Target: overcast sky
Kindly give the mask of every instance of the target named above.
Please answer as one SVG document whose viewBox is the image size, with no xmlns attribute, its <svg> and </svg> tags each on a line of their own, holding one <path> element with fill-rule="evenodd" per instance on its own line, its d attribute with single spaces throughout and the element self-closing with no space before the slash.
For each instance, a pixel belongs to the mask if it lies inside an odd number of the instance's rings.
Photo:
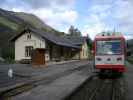
<svg viewBox="0 0 133 100">
<path fill-rule="evenodd" d="M 0 7 L 4 9 L 19 12 L 23 12 L 32 13 L 39 17 L 41 19 L 47 24 L 60 31 L 62 31 L 67 32 L 70 25 L 74 25 L 76 27 L 81 31 L 84 36 L 88 34 L 93 39 L 96 34 L 102 31 L 113 31 L 115 26 L 115 30 L 118 31 L 122 32 L 125 34 L 126 38 L 130 38 L 133 37 L 133 0 L 0 0 Z"/>
</svg>

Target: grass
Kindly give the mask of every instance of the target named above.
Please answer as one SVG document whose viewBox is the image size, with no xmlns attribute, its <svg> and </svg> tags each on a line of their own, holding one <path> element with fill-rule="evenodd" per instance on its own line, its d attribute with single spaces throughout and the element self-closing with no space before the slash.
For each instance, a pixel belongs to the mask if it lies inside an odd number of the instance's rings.
<svg viewBox="0 0 133 100">
<path fill-rule="evenodd" d="M 133 57 L 127 57 L 127 61 L 133 64 Z"/>
<path fill-rule="evenodd" d="M 17 30 L 18 29 L 18 25 L 14 23 L 3 17 L 0 17 L 0 23 L 6 26 L 12 28 L 10 29 Z"/>
</svg>

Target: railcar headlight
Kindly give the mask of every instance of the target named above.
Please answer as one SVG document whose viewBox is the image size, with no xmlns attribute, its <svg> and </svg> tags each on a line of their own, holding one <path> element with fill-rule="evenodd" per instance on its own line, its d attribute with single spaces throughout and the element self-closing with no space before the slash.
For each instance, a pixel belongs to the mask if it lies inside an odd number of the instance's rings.
<svg viewBox="0 0 133 100">
<path fill-rule="evenodd" d="M 116 59 L 118 60 L 116 61 L 121 61 L 123 59 L 120 57 Z"/>
<path fill-rule="evenodd" d="M 95 58 L 99 61 L 101 61 L 103 59 L 99 58 Z"/>
</svg>

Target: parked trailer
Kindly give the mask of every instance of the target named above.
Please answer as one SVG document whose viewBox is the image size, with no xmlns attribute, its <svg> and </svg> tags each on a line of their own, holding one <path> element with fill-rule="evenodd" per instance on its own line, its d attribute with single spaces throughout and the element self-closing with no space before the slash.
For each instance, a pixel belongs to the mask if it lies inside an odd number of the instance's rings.
<svg viewBox="0 0 133 100">
<path fill-rule="evenodd" d="M 93 42 L 93 47 L 94 61 L 94 65 L 96 69 L 98 69 L 103 72 L 107 71 L 108 72 L 118 72 L 122 73 L 125 72 L 126 68 L 125 70 L 125 55 L 126 51 L 125 40 L 124 35 L 123 37 L 122 33 L 114 33 L 116 32 L 110 33 L 104 33 L 106 32 L 98 34 L 97 34 Z"/>
</svg>

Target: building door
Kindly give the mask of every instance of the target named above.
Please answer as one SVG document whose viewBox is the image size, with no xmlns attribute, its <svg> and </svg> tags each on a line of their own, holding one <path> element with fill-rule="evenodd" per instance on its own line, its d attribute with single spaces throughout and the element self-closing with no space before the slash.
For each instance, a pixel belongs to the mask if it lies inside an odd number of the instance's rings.
<svg viewBox="0 0 133 100">
<path fill-rule="evenodd" d="M 35 49 L 33 53 L 32 60 L 32 64 L 37 65 L 41 65 L 45 64 L 45 49 L 39 48 L 37 49 Z"/>
</svg>

